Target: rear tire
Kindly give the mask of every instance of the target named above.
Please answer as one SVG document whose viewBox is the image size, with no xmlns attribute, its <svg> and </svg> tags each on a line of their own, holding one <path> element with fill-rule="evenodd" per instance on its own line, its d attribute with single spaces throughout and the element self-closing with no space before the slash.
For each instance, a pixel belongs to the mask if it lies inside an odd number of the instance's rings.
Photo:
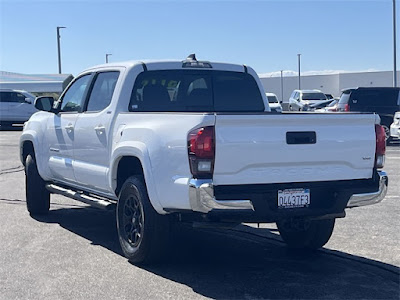
<svg viewBox="0 0 400 300">
<path fill-rule="evenodd" d="M 168 216 L 164 216 L 157 213 L 152 206 L 149 199 L 146 186 L 142 177 L 133 176 L 128 178 L 122 186 L 117 207 L 117 225 L 119 241 L 124 254 L 131 263 L 150 263 L 158 261 L 162 258 L 163 254 L 167 253 L 170 231 L 170 225 Z"/>
<path fill-rule="evenodd" d="M 38 215 L 45 214 L 49 211 L 50 205 L 50 192 L 46 189 L 45 185 L 45 181 L 39 175 L 35 159 L 33 154 L 29 154 L 26 159 L 25 164 L 25 175 L 26 197 L 27 209 L 31 215 Z"/>
<path fill-rule="evenodd" d="M 320 248 L 324 246 L 329 240 L 332 234 L 334 227 L 335 219 L 318 220 L 289 219 L 277 222 L 277 226 L 281 236 L 285 243 L 291 248 L 309 250 L 315 250 Z"/>
</svg>

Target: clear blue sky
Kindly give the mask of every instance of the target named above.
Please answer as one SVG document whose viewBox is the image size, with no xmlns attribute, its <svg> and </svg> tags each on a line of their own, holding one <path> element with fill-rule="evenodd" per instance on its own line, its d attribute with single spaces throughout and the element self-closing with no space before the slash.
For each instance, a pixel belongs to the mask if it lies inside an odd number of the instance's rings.
<svg viewBox="0 0 400 300">
<path fill-rule="evenodd" d="M 56 26 L 66 26 L 61 32 L 61 41 L 63 73 L 71 73 L 75 75 L 87 67 L 104 63 L 106 53 L 112 53 L 109 61 L 119 61 L 141 59 L 183 59 L 189 54 L 195 52 L 198 59 L 230 62 L 251 65 L 259 74 L 281 70 L 297 70 L 297 52 L 302 54 L 302 71 L 340 70 L 359 71 L 371 69 L 378 70 L 393 70 L 392 0 L 360 1 L 307 1 L 303 0 L 293 1 L 278 0 L 262 1 L 117 1 L 36 1 L 0 0 L 0 70 L 23 73 L 58 73 L 57 57 Z M 398 15 L 400 2 L 396 2 Z"/>
</svg>

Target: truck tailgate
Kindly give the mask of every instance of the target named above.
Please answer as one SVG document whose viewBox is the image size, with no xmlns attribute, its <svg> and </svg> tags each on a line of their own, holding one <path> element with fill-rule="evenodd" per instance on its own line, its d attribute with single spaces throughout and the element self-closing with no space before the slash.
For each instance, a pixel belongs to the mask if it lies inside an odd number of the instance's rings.
<svg viewBox="0 0 400 300">
<path fill-rule="evenodd" d="M 215 127 L 216 153 L 213 179 L 215 185 L 278 183 L 328 181 L 372 178 L 375 153 L 375 114 L 294 114 L 290 113 L 276 115 L 262 114 L 245 114 L 231 115 L 217 114 Z"/>
</svg>

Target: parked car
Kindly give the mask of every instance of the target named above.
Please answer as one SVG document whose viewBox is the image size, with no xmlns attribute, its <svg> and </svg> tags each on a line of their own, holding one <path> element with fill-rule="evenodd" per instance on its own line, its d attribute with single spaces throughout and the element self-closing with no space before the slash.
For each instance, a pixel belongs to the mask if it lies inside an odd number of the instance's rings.
<svg viewBox="0 0 400 300">
<path fill-rule="evenodd" d="M 316 112 L 335 112 L 337 111 L 337 107 L 339 100 L 340 99 L 333 99 L 328 105 L 324 107 L 315 109 Z"/>
<path fill-rule="evenodd" d="M 400 111 L 399 111 L 395 113 L 394 117 L 393 122 L 390 127 L 390 133 L 391 137 L 396 139 L 400 139 Z"/>
<path fill-rule="evenodd" d="M 315 103 L 304 105 L 301 110 L 304 111 L 315 111 L 315 110 L 324 108 L 329 105 L 335 100 L 332 99 L 328 99 L 330 100 L 323 100 Z"/>
<path fill-rule="evenodd" d="M 4 89 L 0 89 L 0 124 L 3 126 L 11 125 L 15 123 L 23 123 L 27 121 L 33 113 L 38 111 L 34 105 L 35 96 L 32 94 L 25 91 L 20 90 Z"/>
<path fill-rule="evenodd" d="M 390 132 L 390 124 L 392 123 L 395 113 L 400 110 L 400 88 L 396 87 L 360 87 L 356 88 L 351 88 L 343 90 L 338 105 L 338 111 L 365 112 L 374 112 L 380 115 L 381 120 L 381 124 L 384 128 L 387 142 L 391 141 Z"/>
<path fill-rule="evenodd" d="M 330 99 L 334 99 L 334 98 L 332 94 L 329 94 L 325 93 L 326 98 L 329 100 Z"/>
<path fill-rule="evenodd" d="M 290 247 L 308 250 L 320 248 L 329 240 L 334 229 L 335 219 L 345 217 L 345 209 L 378 203 L 385 197 L 389 178 L 383 170 L 385 153 L 384 133 L 377 114 L 271 114 L 260 79 L 251 67 L 242 65 L 197 61 L 193 54 L 187 60 L 111 63 L 87 69 L 73 80 L 57 101 L 50 97 L 38 97 L 34 103 L 41 112 L 34 114 L 25 125 L 20 140 L 20 159 L 25 168 L 26 205 L 32 216 L 48 213 L 50 206 L 50 193 L 60 194 L 104 209 L 115 209 L 117 233 L 123 253 L 133 263 L 155 261 L 168 250 L 172 225 L 176 222 L 195 222 L 197 227 L 230 226 L 244 222 L 275 222 L 283 239 Z M 171 87 L 175 88 L 173 94 L 168 92 Z"/>
<path fill-rule="evenodd" d="M 319 90 L 294 90 L 291 95 L 289 99 L 289 110 L 291 111 L 295 111 L 308 110 L 309 105 L 328 100 L 325 95 L 324 93 L 323 93 Z"/>
<path fill-rule="evenodd" d="M 273 111 L 278 112 L 282 112 L 282 108 L 281 103 L 283 101 L 279 101 L 276 95 L 277 94 L 271 93 L 265 93 L 266 96 L 268 100 L 269 106 L 272 112 Z"/>
</svg>

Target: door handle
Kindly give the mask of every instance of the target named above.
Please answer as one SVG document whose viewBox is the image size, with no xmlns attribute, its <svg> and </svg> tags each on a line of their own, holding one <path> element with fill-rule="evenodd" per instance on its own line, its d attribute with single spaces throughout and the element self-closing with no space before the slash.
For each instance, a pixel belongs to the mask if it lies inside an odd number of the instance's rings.
<svg viewBox="0 0 400 300">
<path fill-rule="evenodd" d="M 94 128 L 99 134 L 103 134 L 103 133 L 105 130 L 105 126 L 101 125 L 99 125 Z"/>
<path fill-rule="evenodd" d="M 101 125 L 99 125 L 94 128 L 96 131 L 102 130 L 105 130 L 105 127 Z"/>
<path fill-rule="evenodd" d="M 75 128 L 74 127 L 71 123 L 66 126 L 65 127 L 65 128 L 67 131 L 71 131 Z"/>
</svg>

